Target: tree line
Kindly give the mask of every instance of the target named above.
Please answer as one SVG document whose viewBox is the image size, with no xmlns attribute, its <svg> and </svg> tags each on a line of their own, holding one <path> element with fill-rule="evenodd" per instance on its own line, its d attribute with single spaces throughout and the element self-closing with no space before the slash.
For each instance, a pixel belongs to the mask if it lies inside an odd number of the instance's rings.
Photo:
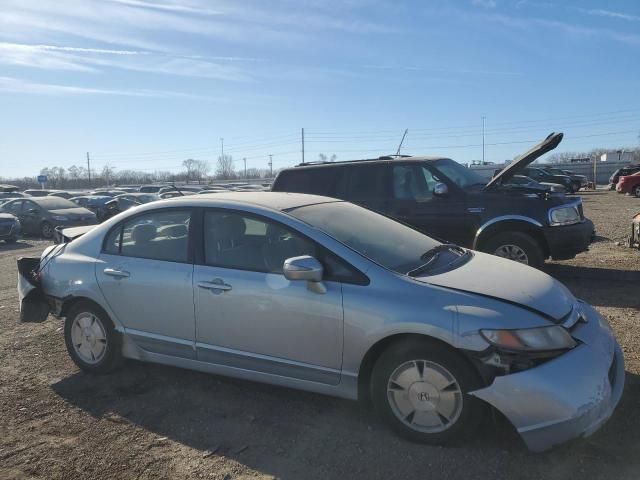
<svg viewBox="0 0 640 480">
<path fill-rule="evenodd" d="M 73 165 L 66 167 L 56 166 L 41 168 L 39 175 L 46 175 L 48 180 L 46 186 L 53 189 L 70 189 L 93 188 L 114 185 L 140 184 L 174 182 L 198 183 L 202 184 L 217 180 L 246 179 L 257 179 L 270 178 L 270 169 L 251 168 L 236 170 L 234 158 L 228 154 L 217 158 L 214 172 L 211 176 L 211 163 L 207 160 L 187 159 L 181 162 L 182 170 L 178 173 L 160 170 L 150 172 L 132 169 L 119 169 L 108 164 L 99 169 L 89 171 L 84 165 Z M 39 187 L 36 177 L 9 178 L 0 177 L 0 183 L 10 183 L 23 188 Z"/>
</svg>

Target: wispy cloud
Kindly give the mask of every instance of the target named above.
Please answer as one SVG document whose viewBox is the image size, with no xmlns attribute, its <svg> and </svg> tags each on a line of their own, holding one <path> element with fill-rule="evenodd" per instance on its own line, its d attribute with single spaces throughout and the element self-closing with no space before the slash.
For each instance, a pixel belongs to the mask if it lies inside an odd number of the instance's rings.
<svg viewBox="0 0 640 480">
<path fill-rule="evenodd" d="M 247 70 L 235 65 L 230 65 L 231 62 L 238 63 L 244 61 L 257 61 L 257 59 L 244 59 L 236 57 L 214 57 L 217 61 L 211 61 L 205 57 L 178 56 L 148 51 L 121 50 L 49 45 L 34 45 L 0 42 L 0 64 L 7 64 L 51 70 L 65 70 L 91 72 L 95 73 L 106 68 L 112 68 L 144 72 L 233 81 L 246 81 L 250 79 Z"/>
<path fill-rule="evenodd" d="M 129 6 L 153 9 L 178 13 L 183 13 L 201 15 L 221 15 L 223 12 L 216 10 L 212 10 L 208 8 L 203 8 L 186 5 L 165 3 L 150 2 L 141 0 L 110 0 L 111 2 Z"/>
<path fill-rule="evenodd" d="M 496 0 L 471 0 L 472 5 L 490 9 L 494 8 L 498 5 L 497 4 Z"/>
<path fill-rule="evenodd" d="M 111 89 L 64 85 L 49 83 L 39 83 L 12 77 L 0 76 L 0 92 L 27 94 L 56 95 L 103 95 L 152 98 L 172 98 L 204 100 L 214 100 L 213 98 L 204 96 L 186 93 L 160 90 L 134 89 L 123 90 L 121 89 Z"/>
<path fill-rule="evenodd" d="M 587 10 L 581 9 L 586 13 L 590 15 L 619 19 L 636 22 L 640 21 L 640 16 L 636 15 L 629 14 L 621 12 L 599 9 L 593 9 Z"/>
<path fill-rule="evenodd" d="M 465 69 L 445 68 L 411 65 L 362 65 L 361 68 L 398 71 L 418 71 L 438 73 L 472 75 L 485 75 L 508 76 L 518 76 L 523 74 L 518 72 L 498 70 Z"/>
</svg>

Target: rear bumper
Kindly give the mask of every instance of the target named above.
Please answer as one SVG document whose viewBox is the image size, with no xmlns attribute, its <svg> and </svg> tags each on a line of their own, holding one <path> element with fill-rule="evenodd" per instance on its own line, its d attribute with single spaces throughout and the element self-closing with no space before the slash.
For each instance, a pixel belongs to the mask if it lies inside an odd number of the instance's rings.
<svg viewBox="0 0 640 480">
<path fill-rule="evenodd" d="M 540 366 L 518 373 L 497 377 L 490 386 L 470 393 L 492 405 L 505 415 L 515 427 L 530 450 L 543 451 L 570 440 L 591 435 L 609 419 L 619 402 L 623 392 L 625 375 L 623 354 L 605 321 L 592 308 L 586 307 L 588 324 L 578 324 L 572 333 L 582 343 L 570 351 Z"/>
<path fill-rule="evenodd" d="M 590 219 L 586 219 L 578 224 L 564 226 L 544 227 L 543 231 L 549 250 L 550 256 L 554 259 L 559 259 L 559 260 L 572 258 L 576 255 L 587 250 L 595 235 L 594 223 Z"/>
</svg>

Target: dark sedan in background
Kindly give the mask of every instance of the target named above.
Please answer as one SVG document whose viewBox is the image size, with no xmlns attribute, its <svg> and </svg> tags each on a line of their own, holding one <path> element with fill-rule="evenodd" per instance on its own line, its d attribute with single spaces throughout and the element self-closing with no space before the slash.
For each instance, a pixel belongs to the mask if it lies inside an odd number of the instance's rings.
<svg viewBox="0 0 640 480">
<path fill-rule="evenodd" d="M 83 195 L 70 198 L 70 201 L 81 207 L 86 208 L 96 214 L 98 221 L 102 222 L 107 216 L 107 208 L 106 203 L 113 200 L 113 197 L 109 196 L 95 195 Z"/>
<path fill-rule="evenodd" d="M 33 198 L 16 199 L 5 203 L 0 209 L 3 212 L 12 214 L 19 219 L 24 233 L 39 235 L 47 239 L 53 237 L 55 228 L 59 226 L 65 227 L 97 224 L 98 222 L 95 214 L 89 210 L 83 208 L 68 200 L 56 197 L 39 197 Z"/>
<path fill-rule="evenodd" d="M 7 243 L 12 243 L 16 241 L 20 236 L 22 231 L 21 225 L 19 221 L 15 216 L 8 213 L 0 213 L 0 240 L 3 240 Z"/>
</svg>

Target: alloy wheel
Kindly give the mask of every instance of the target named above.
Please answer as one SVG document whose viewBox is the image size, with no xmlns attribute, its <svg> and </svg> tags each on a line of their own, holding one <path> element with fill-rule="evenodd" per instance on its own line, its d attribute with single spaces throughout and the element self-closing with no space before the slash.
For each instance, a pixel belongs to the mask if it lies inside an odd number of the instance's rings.
<svg viewBox="0 0 640 480">
<path fill-rule="evenodd" d="M 528 265 L 529 261 L 528 257 L 525 251 L 520 247 L 516 245 L 510 244 L 499 246 L 495 251 L 494 255 Z"/>
<path fill-rule="evenodd" d="M 463 407 L 463 397 L 461 388 L 454 376 L 444 367 L 436 363 L 425 360 L 411 360 L 400 365 L 391 373 L 387 386 L 387 397 L 393 413 L 402 423 L 414 430 L 425 433 L 438 433 L 447 430 L 454 425 L 459 418 Z"/>
</svg>

